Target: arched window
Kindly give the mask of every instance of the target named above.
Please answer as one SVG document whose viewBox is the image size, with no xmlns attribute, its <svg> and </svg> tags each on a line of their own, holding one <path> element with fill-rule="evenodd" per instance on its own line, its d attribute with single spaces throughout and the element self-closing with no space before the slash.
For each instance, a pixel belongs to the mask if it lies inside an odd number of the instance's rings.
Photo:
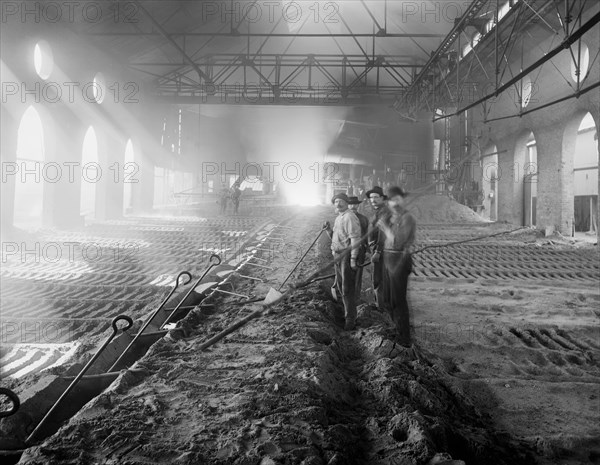
<svg viewBox="0 0 600 465">
<path fill-rule="evenodd" d="M 597 212 L 598 208 L 598 170 L 599 162 L 597 129 L 591 113 L 587 113 L 582 120 L 578 130 L 573 164 L 574 210 L 575 232 L 595 232 L 598 226 Z"/>
<path fill-rule="evenodd" d="M 105 97 L 106 89 L 106 82 L 103 74 L 99 72 L 94 76 L 93 81 L 92 92 L 94 100 L 99 104 L 102 103 Z"/>
<path fill-rule="evenodd" d="M 522 109 L 526 108 L 530 102 L 532 96 L 533 90 L 533 84 L 531 80 L 527 75 L 521 80 L 521 84 L 520 88 L 519 93 L 521 97 L 520 102 Z"/>
<path fill-rule="evenodd" d="M 43 126 L 39 114 L 34 107 L 30 106 L 23 115 L 18 129 L 15 174 L 14 224 L 19 227 L 32 228 L 41 226 L 42 222 L 43 196 L 43 186 L 45 176 L 51 177 L 55 174 L 45 172 L 44 159 L 45 159 Z"/>
<path fill-rule="evenodd" d="M 571 77 L 575 83 L 582 82 L 588 73 L 589 63 L 589 50 L 586 44 L 580 41 L 580 45 L 574 44 L 571 49 L 573 54 L 571 58 Z"/>
<path fill-rule="evenodd" d="M 52 50 L 49 44 L 46 41 L 42 40 L 35 44 L 34 51 L 34 64 L 35 70 L 39 77 L 46 81 L 49 78 L 52 72 L 54 66 L 54 62 Z"/>
</svg>

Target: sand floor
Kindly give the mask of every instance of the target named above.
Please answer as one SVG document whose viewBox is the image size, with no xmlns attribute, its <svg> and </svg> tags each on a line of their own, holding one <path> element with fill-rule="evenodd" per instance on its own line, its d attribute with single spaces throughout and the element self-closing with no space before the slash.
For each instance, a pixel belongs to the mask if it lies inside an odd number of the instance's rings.
<svg viewBox="0 0 600 465">
<path fill-rule="evenodd" d="M 415 344 L 411 350 L 395 346 L 389 317 L 370 307 L 369 272 L 365 272 L 357 331 L 345 332 L 339 326 L 340 307 L 330 297 L 331 280 L 313 284 L 203 352 L 198 348 L 203 342 L 258 307 L 234 305 L 234 295 L 213 300 L 214 305 L 193 310 L 180 324 L 187 330 L 161 339 L 135 366 L 140 372 L 122 374 L 109 389 L 88 404 L 56 434 L 24 454 L 20 464 L 63 463 L 143 464 L 154 463 L 205 464 L 482 464 L 577 464 L 600 463 L 600 341 L 598 288 L 587 284 L 552 282 L 430 280 L 423 278 L 411 280 L 409 297 Z M 275 254 L 267 269 L 253 268 L 252 275 L 266 282 L 236 279 L 234 292 L 259 296 L 281 283 L 295 262 L 295 255 Z M 287 243 L 310 244 L 325 219 L 333 220 L 330 208 L 310 209 L 288 222 Z M 328 259 L 315 249 L 291 281 L 307 276 Z"/>
</svg>

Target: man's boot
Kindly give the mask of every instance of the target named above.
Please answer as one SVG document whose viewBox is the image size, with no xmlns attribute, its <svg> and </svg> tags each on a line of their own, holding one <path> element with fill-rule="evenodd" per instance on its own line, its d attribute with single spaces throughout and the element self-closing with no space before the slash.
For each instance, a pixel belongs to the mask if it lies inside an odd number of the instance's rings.
<svg viewBox="0 0 600 465">
<path fill-rule="evenodd" d="M 353 295 L 351 296 L 343 296 L 343 300 L 345 311 L 345 330 L 350 331 L 356 328 L 356 319 L 357 313 L 355 300 Z"/>
</svg>

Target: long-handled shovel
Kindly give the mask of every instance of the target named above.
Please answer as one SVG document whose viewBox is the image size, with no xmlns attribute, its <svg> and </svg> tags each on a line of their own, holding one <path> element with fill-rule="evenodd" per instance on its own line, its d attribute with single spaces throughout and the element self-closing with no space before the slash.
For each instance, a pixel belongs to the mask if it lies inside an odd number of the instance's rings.
<svg viewBox="0 0 600 465">
<path fill-rule="evenodd" d="M 225 337 L 243 326 L 253 319 L 258 318 L 266 314 L 268 309 L 282 301 L 286 298 L 293 294 L 296 289 L 304 287 L 313 282 L 332 277 L 331 275 L 321 276 L 332 264 L 328 265 L 317 270 L 301 283 L 296 284 L 283 293 L 271 288 L 262 302 L 257 303 L 261 307 L 245 317 L 214 336 L 199 346 L 199 350 L 205 350 Z M 357 245 L 346 250 L 338 257 L 334 260 L 334 264 L 343 258 L 350 253 L 353 248 L 359 246 Z M 325 225 L 311 246 L 315 244 L 322 232 L 327 229 Z M 255 299 L 248 301 L 239 303 L 251 303 Z M 366 266 L 368 263 L 360 266 Z M 291 276 L 291 272 L 287 279 Z"/>
<path fill-rule="evenodd" d="M 270 305 L 276 301 L 280 301 L 284 294 L 280 293 L 283 287 L 296 270 L 300 264 L 305 258 L 309 252 L 319 239 L 323 232 L 327 230 L 328 224 L 325 224 L 319 232 L 317 236 L 310 245 L 281 284 L 278 289 L 270 288 L 266 296 L 262 302 L 261 301 L 262 305 Z M 258 266 L 260 265 L 245 263 L 251 265 Z"/>
<path fill-rule="evenodd" d="M 332 275 L 318 276 L 323 273 L 323 268 L 315 272 L 306 280 L 297 284 L 291 289 L 287 290 L 284 294 L 272 288 L 271 287 L 266 297 L 260 302 L 261 308 L 252 312 L 252 313 L 230 326 L 200 345 L 199 350 L 205 350 L 228 335 L 234 332 L 252 320 L 263 316 L 269 308 L 280 302 L 293 293 L 297 289 L 308 286 L 311 283 L 334 277 Z M 255 302 L 255 299 L 239 303 L 243 304 Z M 368 263 L 360 266 L 366 266 Z"/>
<path fill-rule="evenodd" d="M 306 251 L 298 261 L 294 267 L 283 282 L 282 283 L 277 291 L 278 292 L 280 292 L 283 287 L 309 252 L 318 240 L 322 234 L 323 232 L 327 230 L 328 224 L 325 224 L 319 232 L 317 236 L 311 244 Z"/>
</svg>

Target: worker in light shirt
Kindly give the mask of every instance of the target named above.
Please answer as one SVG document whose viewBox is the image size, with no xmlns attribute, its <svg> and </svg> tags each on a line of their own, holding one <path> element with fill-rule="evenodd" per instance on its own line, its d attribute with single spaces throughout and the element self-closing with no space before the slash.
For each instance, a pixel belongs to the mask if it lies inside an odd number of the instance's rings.
<svg viewBox="0 0 600 465">
<path fill-rule="evenodd" d="M 358 259 L 357 261 L 358 267 L 356 274 L 356 283 L 355 287 L 356 297 L 356 304 L 360 302 L 362 283 L 362 275 L 365 258 L 368 245 L 367 235 L 369 226 L 369 221 L 367 217 L 358 212 L 358 208 L 361 203 L 357 196 L 349 196 L 349 209 L 358 217 L 361 228 L 361 244 L 359 248 Z"/>
<path fill-rule="evenodd" d="M 361 235 L 361 227 L 358 217 L 348 208 L 349 202 L 348 196 L 344 193 L 336 194 L 332 199 L 337 215 L 331 235 L 332 242 L 331 247 L 335 262 L 336 285 L 338 294 L 342 296 L 345 314 L 345 330 L 349 331 L 355 329 L 357 313 L 356 306 L 356 275 L 358 268 L 357 264 Z"/>
</svg>

